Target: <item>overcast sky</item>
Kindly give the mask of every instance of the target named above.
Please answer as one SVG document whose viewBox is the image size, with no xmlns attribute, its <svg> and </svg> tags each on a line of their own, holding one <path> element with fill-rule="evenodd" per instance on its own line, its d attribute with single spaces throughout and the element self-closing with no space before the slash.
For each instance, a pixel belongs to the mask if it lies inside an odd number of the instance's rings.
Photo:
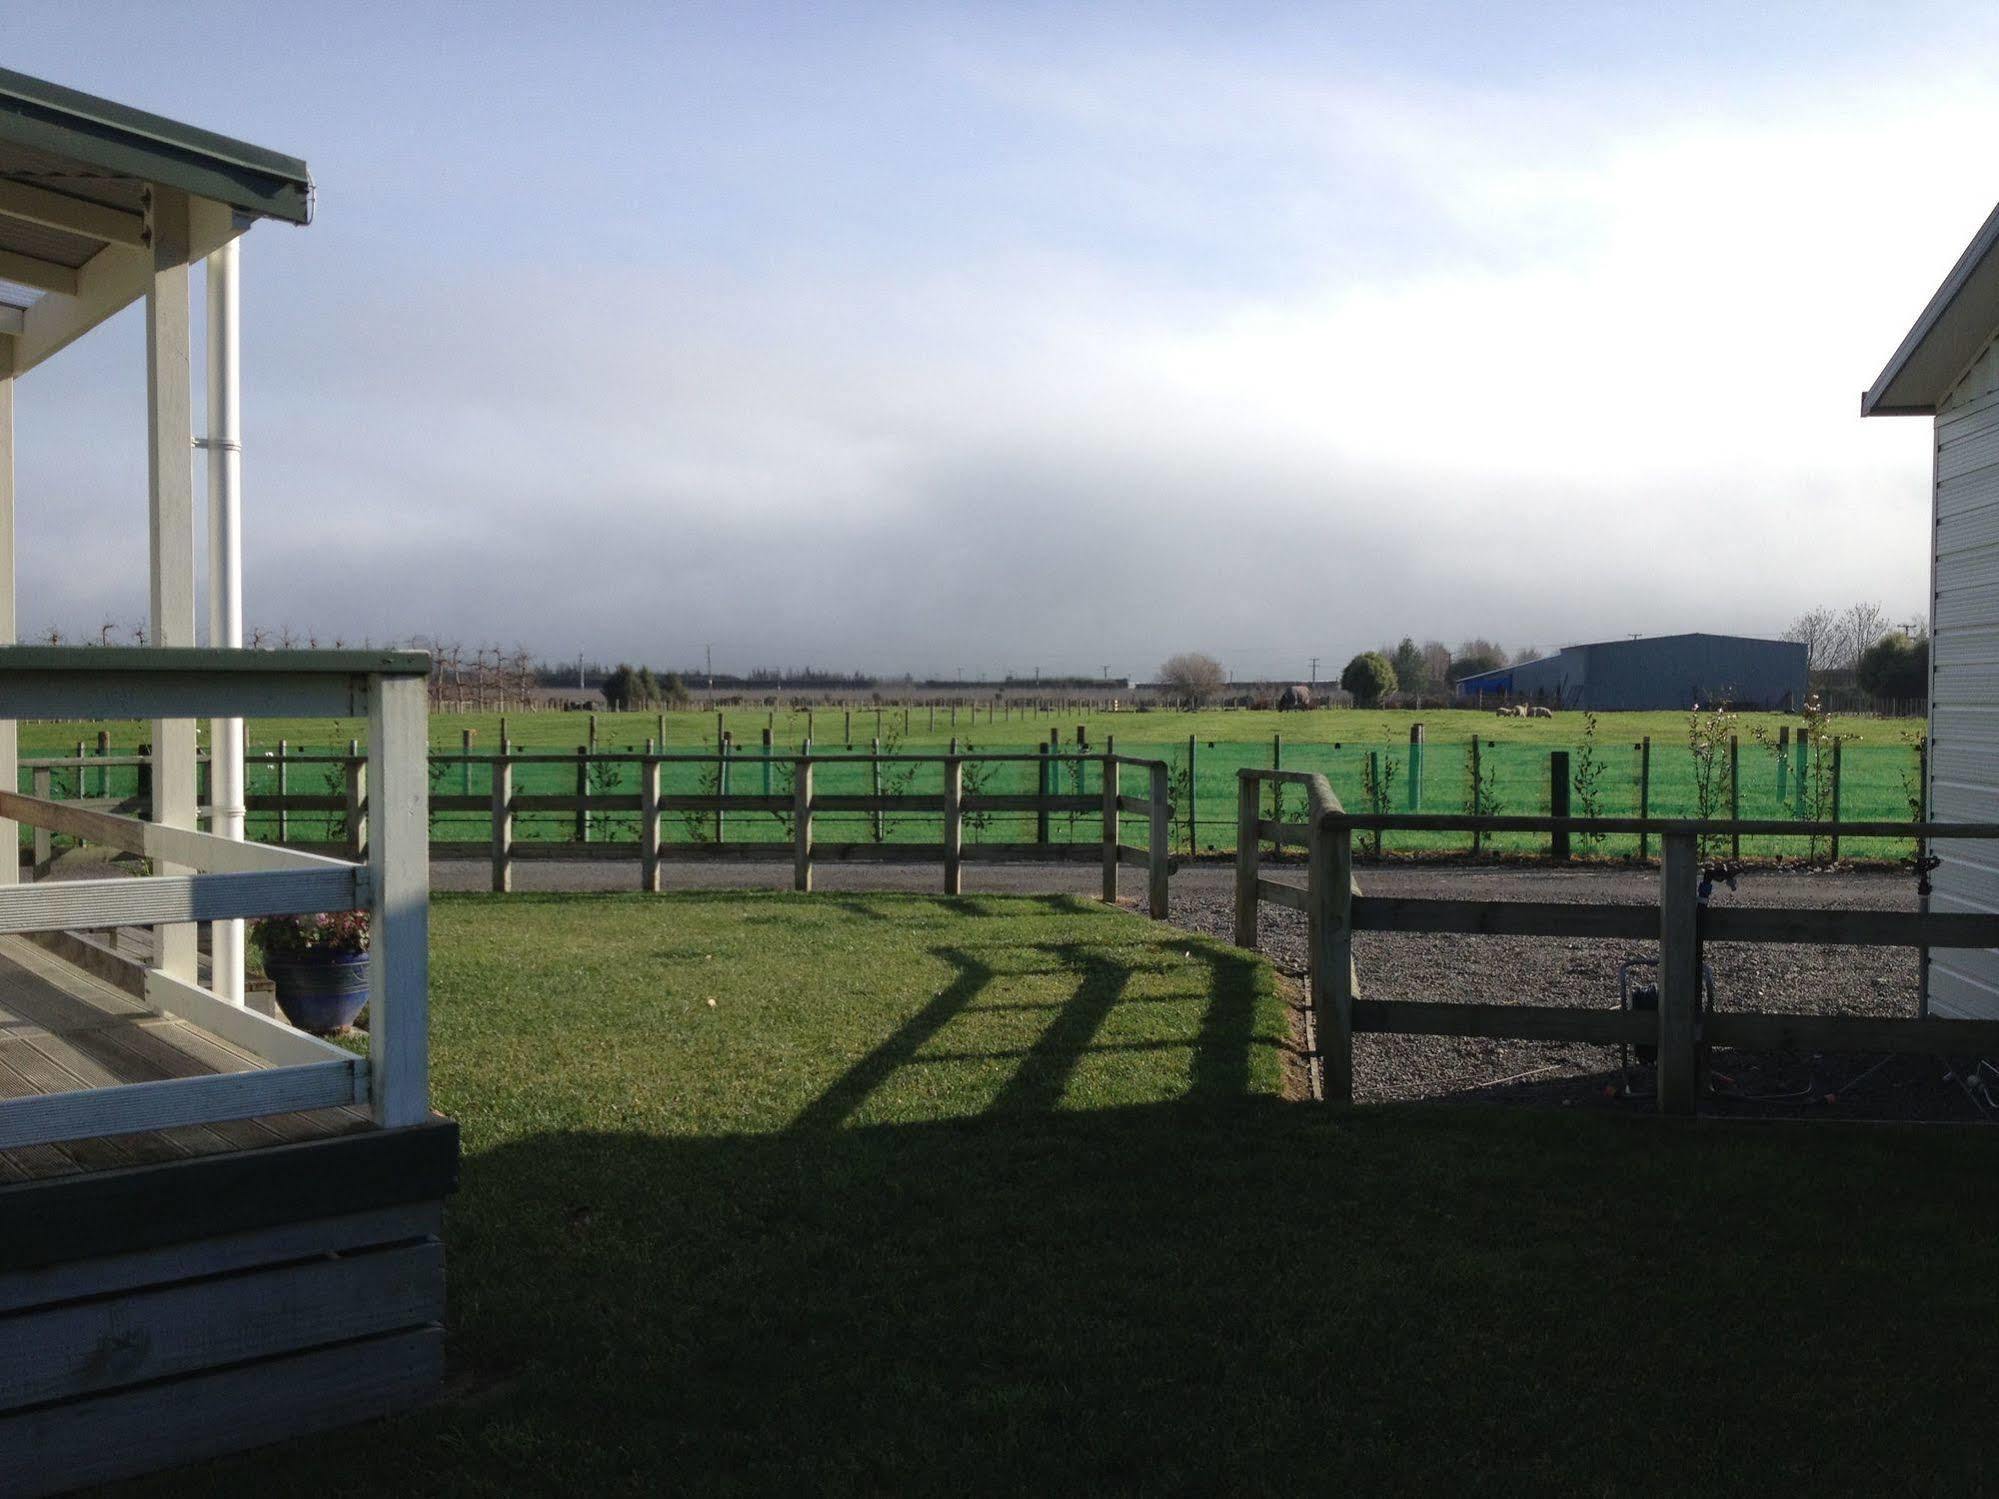
<svg viewBox="0 0 1999 1499">
<path fill-rule="evenodd" d="M 1689 629 L 1775 633 L 1805 606 L 1870 599 L 1905 620 L 1926 607 L 1928 423 L 1857 417 L 1858 398 L 1995 200 L 1999 12 L 1900 5 L 1169 7 L 802 5 L 10 4 L 0 14 L 4 65 L 306 157 L 319 189 L 311 227 L 260 226 L 245 241 L 246 598 L 252 621 L 355 638 L 424 635 L 653 662 L 850 669 L 1149 673 L 1168 652 L 1204 648 L 1244 676 L 1295 676 L 1401 634 L 1540 644 Z M 18 416 L 23 631 L 137 621 L 146 601 L 142 316 L 135 308 L 23 381 Z"/>
</svg>

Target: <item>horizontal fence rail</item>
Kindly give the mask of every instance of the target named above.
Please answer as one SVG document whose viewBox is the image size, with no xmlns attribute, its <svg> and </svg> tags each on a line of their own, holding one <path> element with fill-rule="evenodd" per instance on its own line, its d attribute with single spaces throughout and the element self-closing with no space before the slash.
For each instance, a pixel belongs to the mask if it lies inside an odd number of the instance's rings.
<svg viewBox="0 0 1999 1499">
<path fill-rule="evenodd" d="M 1308 780 L 1305 822 L 1261 815 L 1270 784 L 1299 784 L 1293 774 L 1244 768 L 1239 779 L 1235 941 L 1248 948 L 1257 942 L 1257 908 L 1263 901 L 1305 913 L 1308 922 L 1309 1038 L 1317 1096 L 1343 1103 L 1352 1101 L 1352 1034 L 1378 1033 L 1656 1045 L 1659 1109 L 1674 1114 L 1694 1113 L 1707 1052 L 1714 1046 L 1775 1050 L 1894 1052 L 1948 1056 L 1999 1054 L 1999 1021 L 1706 1012 L 1701 1005 L 1702 949 L 1710 942 L 1999 948 L 1999 914 L 1710 906 L 1701 896 L 1702 852 L 1732 846 L 1741 836 L 1770 829 L 1815 838 L 1873 835 L 1876 824 L 1770 823 L 1753 819 L 1608 819 L 1348 812 L 1325 784 Z M 1354 834 L 1415 828 L 1556 835 L 1584 826 L 1656 838 L 1661 853 L 1658 904 L 1423 899 L 1364 895 L 1354 877 Z M 1359 931 L 1528 937 L 1605 938 L 1655 942 L 1659 952 L 1657 1012 L 1465 1001 L 1368 1000 L 1360 997 L 1351 956 L 1352 934 Z M 1945 840 L 1999 840 L 1999 824 L 1912 822 L 1881 826 L 1924 847 Z M 1309 876 L 1302 887 L 1261 874 L 1262 843 L 1305 847 Z"/>
<path fill-rule="evenodd" d="M 658 891 L 665 864 L 790 860 L 796 889 L 810 890 L 813 867 L 830 863 L 942 864 L 946 893 L 960 892 L 964 864 L 1092 862 L 1101 865 L 1103 899 L 1119 900 L 1121 870 L 1144 870 L 1148 912 L 1161 919 L 1167 912 L 1174 807 L 1167 764 L 1105 750 L 1060 752 L 1044 747 L 1037 751 L 966 751 L 946 754 L 637 752 L 430 754 L 430 812 L 433 856 L 489 862 L 493 890 L 510 891 L 518 862 L 556 859 L 631 859 L 643 890 Z M 359 860 L 368 848 L 369 802 L 365 758 L 357 754 L 295 753 L 288 749 L 262 763 L 287 790 L 245 795 L 244 809 L 277 846 Z M 147 758 L 81 755 L 24 762 L 36 779 L 38 808 L 32 863 L 46 870 L 54 833 L 150 855 L 157 849 L 103 835 L 147 802 L 89 797 L 105 767 L 124 764 L 144 773 Z M 974 789 L 1008 769 L 1030 773 L 1031 791 Z M 525 790 L 521 782 L 534 770 L 572 778 L 566 791 Z M 668 791 L 664 778 L 676 769 L 705 779 L 708 790 Z M 859 775 L 875 788 L 865 793 L 826 788 L 836 770 Z M 289 790 L 290 775 L 316 773 L 327 781 L 319 791 Z M 533 818 L 561 833 L 560 841 L 521 836 Z M 1144 820 L 1144 842 L 1123 842 L 1122 819 Z M 994 838 L 1007 818 L 1025 824 L 1031 838 Z M 82 799 L 54 800 L 58 772 Z M 866 837 L 828 837 L 827 832 L 852 828 Z M 1125 792 L 1128 771 L 1143 794 Z M 233 849 L 260 847 L 215 839 Z"/>
</svg>

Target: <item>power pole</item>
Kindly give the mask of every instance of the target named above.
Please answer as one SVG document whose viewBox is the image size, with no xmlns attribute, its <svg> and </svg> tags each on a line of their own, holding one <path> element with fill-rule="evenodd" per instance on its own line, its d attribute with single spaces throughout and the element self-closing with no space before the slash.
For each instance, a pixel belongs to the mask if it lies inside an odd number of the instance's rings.
<svg viewBox="0 0 1999 1499">
<path fill-rule="evenodd" d="M 713 684 L 712 661 L 712 644 L 705 644 L 704 648 L 705 658 L 705 673 L 708 692 L 712 693 Z"/>
<path fill-rule="evenodd" d="M 1310 684 L 1316 687 L 1316 673 L 1320 657 L 1314 656 L 1310 658 Z"/>
</svg>

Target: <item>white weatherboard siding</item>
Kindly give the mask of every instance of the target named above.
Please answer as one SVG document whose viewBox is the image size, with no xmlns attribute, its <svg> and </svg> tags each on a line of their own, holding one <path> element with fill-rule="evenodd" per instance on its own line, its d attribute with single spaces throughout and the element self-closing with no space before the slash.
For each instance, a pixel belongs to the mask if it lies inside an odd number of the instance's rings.
<svg viewBox="0 0 1999 1499">
<path fill-rule="evenodd" d="M 1999 821 L 1999 346 L 1989 346 L 1937 410 L 1929 785 L 1932 815 L 1939 821 Z M 1930 1012 L 1944 1017 L 1999 1018 L 1999 950 L 1936 949 L 1932 953 L 1929 980 Z M 1940 839 L 1932 849 L 1942 860 L 1934 875 L 1933 910 L 1999 912 L 1999 843 Z"/>
</svg>

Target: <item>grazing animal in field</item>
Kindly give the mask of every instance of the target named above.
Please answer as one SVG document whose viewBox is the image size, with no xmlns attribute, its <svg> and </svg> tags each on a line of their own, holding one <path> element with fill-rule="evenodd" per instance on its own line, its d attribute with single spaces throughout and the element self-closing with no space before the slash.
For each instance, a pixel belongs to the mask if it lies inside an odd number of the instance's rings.
<svg viewBox="0 0 1999 1499">
<path fill-rule="evenodd" d="M 1288 711 L 1310 709 L 1315 705 L 1311 688 L 1303 684 L 1293 684 L 1285 689 L 1278 699 L 1276 705 L 1277 711 Z"/>
<path fill-rule="evenodd" d="M 1530 716 L 1536 718 L 1547 718 L 1552 719 L 1555 715 L 1555 710 L 1549 707 L 1537 705 L 1531 709 Z"/>
</svg>

